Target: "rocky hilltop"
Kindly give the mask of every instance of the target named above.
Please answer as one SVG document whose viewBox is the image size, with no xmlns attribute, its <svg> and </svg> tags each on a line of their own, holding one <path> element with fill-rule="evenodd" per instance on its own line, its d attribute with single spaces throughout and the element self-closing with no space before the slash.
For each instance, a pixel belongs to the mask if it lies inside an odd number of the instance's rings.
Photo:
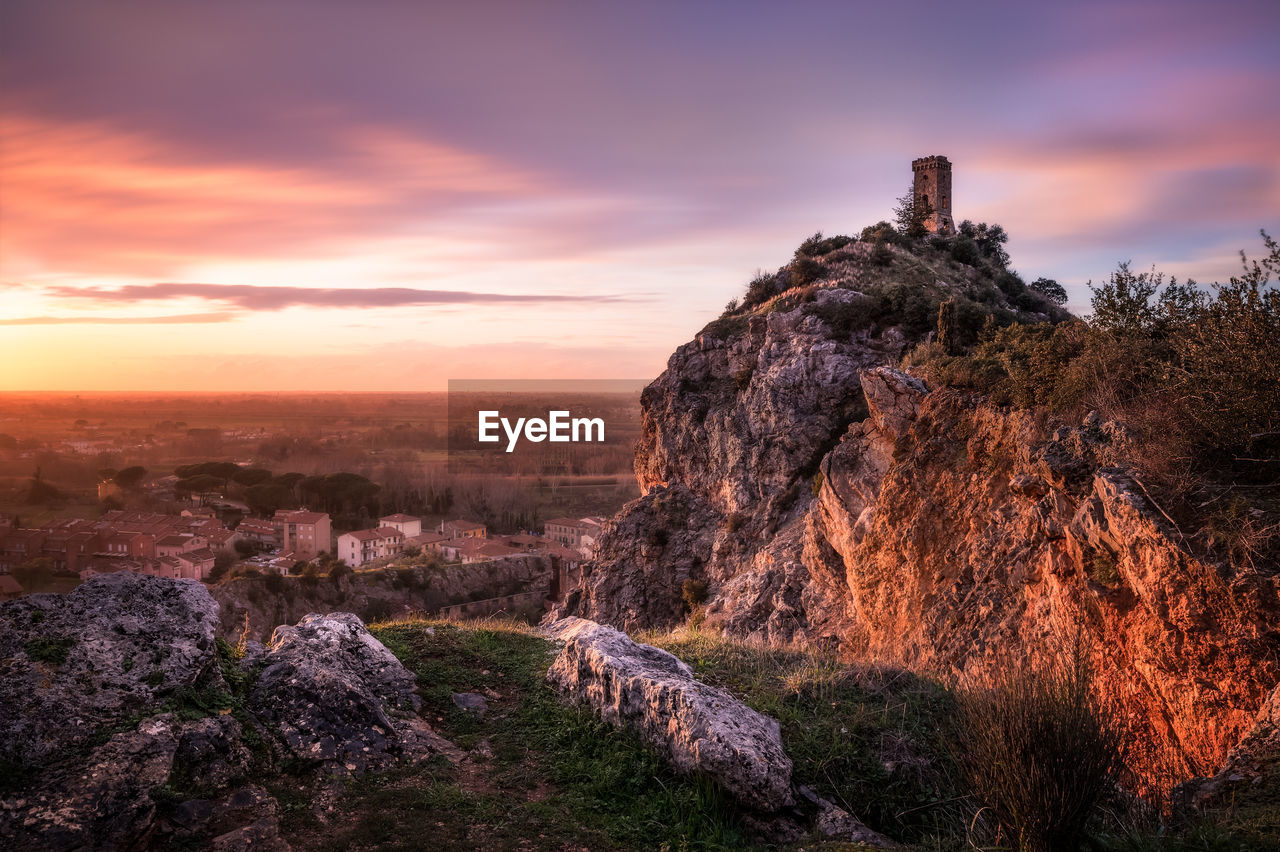
<svg viewBox="0 0 1280 852">
<path fill-rule="evenodd" d="M 948 677 L 977 676 L 1008 660 L 1045 657 L 1076 641 L 1085 647 L 1106 697 L 1117 704 L 1145 754 L 1137 762 L 1165 778 L 1214 773 L 1280 678 L 1277 581 L 1270 573 L 1196 556 L 1126 464 L 1124 429 L 1093 416 L 1078 424 L 1054 423 L 1040 413 L 1003 409 L 979 395 L 935 388 L 895 367 L 912 345 L 932 336 L 927 317 L 945 300 L 974 327 L 986 315 L 1033 322 L 1052 313 L 969 269 L 865 241 L 801 261 L 819 264 L 820 278 L 788 288 L 788 269 L 781 270 L 775 296 L 744 309 L 731 310 L 671 356 L 666 370 L 642 395 L 644 429 L 634 467 L 645 494 L 617 515 L 603 534 L 597 559 L 562 610 L 629 630 L 670 627 L 701 605 L 699 616 L 733 636 L 835 649 L 850 658 L 876 658 Z"/>
</svg>

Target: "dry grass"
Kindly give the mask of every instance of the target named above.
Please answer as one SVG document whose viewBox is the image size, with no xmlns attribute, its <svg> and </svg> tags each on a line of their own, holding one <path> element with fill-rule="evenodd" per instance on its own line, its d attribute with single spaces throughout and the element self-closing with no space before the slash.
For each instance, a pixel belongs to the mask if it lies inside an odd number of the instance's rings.
<svg viewBox="0 0 1280 852">
<path fill-rule="evenodd" d="M 987 685 L 962 691 L 959 701 L 960 723 L 956 747 L 957 759 L 970 790 L 994 823 L 997 842 L 1011 842 L 1024 852 L 1066 852 L 1079 848 L 1088 823 L 1100 800 L 1114 789 L 1123 765 L 1123 738 L 1116 718 L 1093 696 L 1091 669 L 1079 642 L 1065 660 L 1040 666 L 1009 665 L 993 676 Z"/>
</svg>

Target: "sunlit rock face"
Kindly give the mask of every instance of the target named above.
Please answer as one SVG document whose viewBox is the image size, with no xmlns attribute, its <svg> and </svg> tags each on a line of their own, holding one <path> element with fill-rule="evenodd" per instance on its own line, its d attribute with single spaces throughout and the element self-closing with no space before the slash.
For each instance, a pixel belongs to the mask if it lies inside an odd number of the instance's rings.
<svg viewBox="0 0 1280 852">
<path fill-rule="evenodd" d="M 927 386 L 892 366 L 916 339 L 892 326 L 841 332 L 812 308 L 781 308 L 702 335 L 674 352 L 665 371 L 642 395 L 644 431 L 636 455 L 636 475 L 646 494 L 623 509 L 605 530 L 595 562 L 561 610 L 629 630 L 679 624 L 690 612 L 681 590 L 688 579 L 706 583 L 705 621 L 736 636 L 830 648 L 848 656 L 875 656 L 947 677 L 980 676 L 1005 658 L 1032 659 L 1058 653 L 1079 638 L 1097 669 L 1100 688 L 1135 734 L 1135 765 L 1160 766 L 1171 775 L 1212 774 L 1280 678 L 1280 597 L 1274 577 L 1245 567 L 1206 562 L 1192 553 L 1125 464 L 1123 431 L 1094 417 L 1077 427 L 1054 426 L 1035 414 L 996 408 L 981 396 Z M 860 293 L 832 288 L 816 297 L 856 307 Z"/>
</svg>

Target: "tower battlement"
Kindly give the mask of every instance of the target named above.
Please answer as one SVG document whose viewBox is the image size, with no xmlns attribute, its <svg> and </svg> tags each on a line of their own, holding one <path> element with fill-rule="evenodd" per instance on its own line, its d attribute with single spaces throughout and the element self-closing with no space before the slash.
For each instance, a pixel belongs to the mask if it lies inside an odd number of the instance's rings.
<svg viewBox="0 0 1280 852">
<path fill-rule="evenodd" d="M 916 210 L 922 212 L 924 227 L 932 233 L 955 234 L 951 208 L 952 163 L 943 155 L 933 155 L 912 160 L 913 180 L 913 197 Z"/>
<path fill-rule="evenodd" d="M 912 165 L 913 171 L 936 166 L 949 169 L 951 165 L 949 160 L 944 155 L 933 155 L 931 156 L 918 158 L 912 161 Z"/>
</svg>

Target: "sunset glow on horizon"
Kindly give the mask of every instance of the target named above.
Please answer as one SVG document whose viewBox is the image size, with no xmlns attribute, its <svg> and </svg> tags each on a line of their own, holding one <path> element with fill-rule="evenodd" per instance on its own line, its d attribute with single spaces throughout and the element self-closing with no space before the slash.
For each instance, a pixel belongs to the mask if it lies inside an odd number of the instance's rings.
<svg viewBox="0 0 1280 852">
<path fill-rule="evenodd" d="M 0 9 L 0 390 L 437 391 L 451 378 L 632 378 L 658 375 L 670 353 L 741 293 L 757 268 L 776 269 L 811 232 L 852 233 L 890 215 L 916 156 L 946 154 L 954 165 L 956 219 L 998 222 L 1009 231 L 1012 265 L 1024 278 L 1053 277 L 1067 286 L 1073 311 L 1087 310 L 1087 281 L 1105 278 L 1120 260 L 1210 282 L 1237 272 L 1239 250 L 1258 253 L 1258 228 L 1280 233 L 1280 58 L 1274 48 L 1280 9 L 1271 3 L 956 4 L 916 11 L 877 4 L 474 4 L 467 8 L 395 3 L 46 3 L 17 0 Z"/>
</svg>

